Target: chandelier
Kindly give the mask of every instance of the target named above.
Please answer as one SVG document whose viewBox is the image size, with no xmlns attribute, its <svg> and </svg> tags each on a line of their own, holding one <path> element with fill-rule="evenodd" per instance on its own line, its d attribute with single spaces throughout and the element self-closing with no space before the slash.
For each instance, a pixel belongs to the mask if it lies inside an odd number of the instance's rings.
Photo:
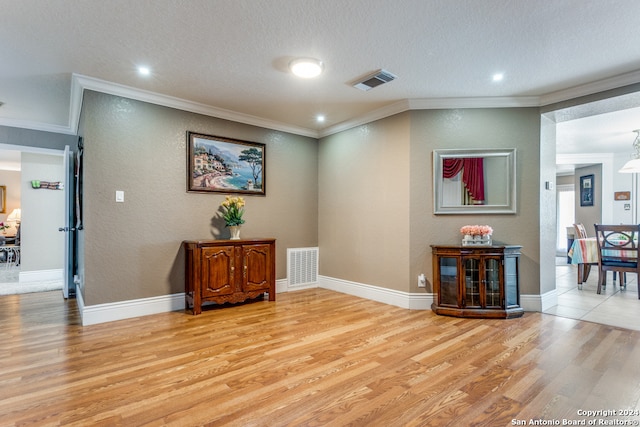
<svg viewBox="0 0 640 427">
<path fill-rule="evenodd" d="M 618 171 L 621 173 L 640 173 L 640 129 L 637 129 L 632 132 L 636 132 L 636 136 L 632 146 L 633 146 L 635 152 L 632 155 L 632 160 L 630 160 Z"/>
</svg>

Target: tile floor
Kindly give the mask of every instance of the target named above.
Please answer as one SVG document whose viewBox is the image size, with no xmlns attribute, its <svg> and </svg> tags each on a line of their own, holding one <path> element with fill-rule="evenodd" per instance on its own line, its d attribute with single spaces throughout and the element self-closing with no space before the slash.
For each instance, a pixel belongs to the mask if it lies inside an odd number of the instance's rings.
<svg viewBox="0 0 640 427">
<path fill-rule="evenodd" d="M 63 285 L 62 279 L 23 282 L 19 282 L 20 266 L 7 265 L 0 262 L 0 295 L 9 295 L 25 293 L 50 291 L 55 290 L 61 290 Z"/>
<path fill-rule="evenodd" d="M 597 266 L 593 266 L 587 281 L 580 290 L 577 286 L 577 266 L 566 264 L 566 258 L 556 258 L 556 285 L 558 296 L 558 304 L 544 311 L 544 313 L 565 317 L 636 330 L 640 330 L 640 301 L 638 297 L 638 282 L 635 274 L 627 274 L 627 285 L 626 289 L 621 290 L 617 283 L 612 282 L 612 273 L 608 273 L 607 286 L 599 296 L 596 292 L 597 288 L 598 274 Z"/>
<path fill-rule="evenodd" d="M 0 283 L 15 282 L 19 281 L 19 277 L 20 267 L 18 266 L 8 265 L 4 263 L 0 263 Z"/>
</svg>

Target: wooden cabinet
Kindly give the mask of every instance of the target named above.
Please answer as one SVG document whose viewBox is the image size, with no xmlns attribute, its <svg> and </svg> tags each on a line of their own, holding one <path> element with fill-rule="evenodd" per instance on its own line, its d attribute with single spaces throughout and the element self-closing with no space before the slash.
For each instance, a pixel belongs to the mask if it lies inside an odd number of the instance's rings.
<svg viewBox="0 0 640 427">
<path fill-rule="evenodd" d="M 510 318 L 523 316 L 524 310 L 520 307 L 519 292 L 519 260 L 521 245 L 475 247 L 463 246 L 446 246 L 432 245 L 433 263 L 433 284 L 436 297 L 431 309 L 437 314 L 461 317 L 490 318 Z"/>
<path fill-rule="evenodd" d="M 247 240 L 212 240 L 184 241 L 183 245 L 186 251 L 185 282 L 186 309 L 193 309 L 193 314 L 200 314 L 202 305 L 207 302 L 211 302 L 220 304 L 229 302 L 234 303 L 257 297 L 265 292 L 269 294 L 269 301 L 275 301 L 275 239 L 251 239 Z"/>
</svg>

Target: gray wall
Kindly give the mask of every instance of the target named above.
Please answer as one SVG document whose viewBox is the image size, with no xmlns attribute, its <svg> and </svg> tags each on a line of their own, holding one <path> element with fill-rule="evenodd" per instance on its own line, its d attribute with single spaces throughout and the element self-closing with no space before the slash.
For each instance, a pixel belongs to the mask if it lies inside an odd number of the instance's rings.
<svg viewBox="0 0 640 427">
<path fill-rule="evenodd" d="M 224 195 L 186 193 L 186 131 L 190 131 L 266 143 L 266 196 L 247 196 L 247 214 L 242 237 L 273 237 L 277 239 L 277 279 L 286 279 L 286 248 L 320 246 L 320 275 L 407 292 L 430 292 L 432 276 L 430 244 L 459 244 L 461 237 L 458 229 L 465 224 L 492 224 L 496 243 L 523 244 L 521 271 L 523 294 L 540 293 L 540 114 L 537 108 L 427 110 L 409 111 L 317 140 L 90 91 L 85 92 L 80 128 L 85 143 L 84 186 L 84 227 L 80 236 L 81 290 L 86 306 L 183 292 L 184 260 L 180 242 L 187 239 L 226 238 L 229 232 L 213 220 Z M 517 215 L 433 215 L 430 153 L 439 148 L 517 148 Z M 417 277 L 421 272 L 427 276 L 428 289 L 417 289 Z M 115 203 L 115 190 L 125 191 L 125 203 Z"/>
<path fill-rule="evenodd" d="M 320 143 L 319 192 L 319 224 L 320 274 L 329 277 L 402 291 L 409 291 L 409 276 L 411 261 L 410 243 L 411 221 L 411 176 L 410 113 L 403 113 L 323 138 Z"/>
<path fill-rule="evenodd" d="M 35 130 L 16 128 L 4 126 L 0 126 L 0 144 L 7 144 L 31 147 L 50 149 L 64 150 L 65 146 L 69 144 L 71 151 L 75 150 L 77 143 L 77 137 L 74 135 L 67 135 Z"/>
<path fill-rule="evenodd" d="M 540 116 L 538 108 L 503 108 L 490 109 L 417 110 L 412 112 L 411 125 L 411 157 L 414 161 L 411 170 L 412 202 L 411 230 L 412 248 L 412 261 L 409 286 L 412 291 L 417 291 L 417 277 L 421 272 L 426 275 L 428 283 L 432 282 L 431 244 L 460 244 L 461 238 L 459 229 L 466 224 L 488 224 L 494 228 L 493 243 L 516 244 L 523 246 L 520 266 L 521 290 L 522 294 L 539 294 L 540 288 L 539 256 L 540 238 L 539 216 L 540 208 L 539 196 L 540 166 Z M 445 148 L 517 148 L 516 178 L 517 198 L 517 214 L 453 215 L 433 215 L 433 185 L 431 175 L 431 154 L 433 150 Z"/>
<path fill-rule="evenodd" d="M 594 224 L 602 222 L 602 165 L 593 165 L 581 168 L 576 168 L 574 177 L 575 193 L 575 215 L 576 223 L 583 223 L 589 236 L 595 236 L 595 231 Z M 593 206 L 581 206 L 580 199 L 580 177 L 593 174 L 594 178 L 593 188 L 594 192 L 594 202 Z M 612 195 L 607 195 L 611 201 L 613 199 Z"/>
<path fill-rule="evenodd" d="M 415 110 L 384 119 L 321 139 L 319 181 L 320 189 L 319 238 L 321 253 L 320 271 L 322 275 L 408 292 L 425 292 L 417 287 L 417 276 L 424 272 L 430 288 L 432 279 L 431 244 L 460 244 L 460 227 L 467 224 L 490 224 L 494 229 L 494 242 L 522 245 L 521 274 L 522 294 L 540 294 L 540 116 L 538 108 L 493 109 Z M 511 148 L 517 148 L 517 214 L 501 215 L 433 215 L 432 150 L 448 148 Z M 555 245 L 550 250 L 553 258 Z"/>
<path fill-rule="evenodd" d="M 182 240 L 197 239 L 229 238 L 229 232 L 220 221 L 212 222 L 224 198 L 222 194 L 186 193 L 186 131 L 266 143 L 266 196 L 246 196 L 246 222 L 243 226 L 242 237 L 272 237 L 277 239 L 277 279 L 286 278 L 286 248 L 318 246 L 318 147 L 315 139 L 214 118 L 90 91 L 85 91 L 80 130 L 84 143 L 84 230 L 81 234 L 81 291 L 86 306 L 184 292 L 184 257 L 181 247 Z M 125 203 L 115 203 L 115 190 L 125 191 Z"/>
<path fill-rule="evenodd" d="M 564 175 L 560 176 L 556 176 L 556 186 L 563 185 L 573 185 L 575 184 L 574 175 Z"/>
</svg>

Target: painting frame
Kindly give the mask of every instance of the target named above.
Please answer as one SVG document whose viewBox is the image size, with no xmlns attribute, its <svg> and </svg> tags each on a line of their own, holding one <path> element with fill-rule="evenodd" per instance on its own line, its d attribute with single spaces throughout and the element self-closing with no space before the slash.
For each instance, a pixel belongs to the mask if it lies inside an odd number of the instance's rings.
<svg viewBox="0 0 640 427">
<path fill-rule="evenodd" d="M 580 176 L 580 206 L 594 206 L 594 174 Z"/>
<path fill-rule="evenodd" d="M 187 131 L 187 192 L 256 195 L 266 196 L 266 144 Z"/>
<path fill-rule="evenodd" d="M 614 200 L 618 201 L 622 201 L 631 200 L 631 192 L 629 191 L 623 191 L 619 192 L 614 192 Z"/>
</svg>

